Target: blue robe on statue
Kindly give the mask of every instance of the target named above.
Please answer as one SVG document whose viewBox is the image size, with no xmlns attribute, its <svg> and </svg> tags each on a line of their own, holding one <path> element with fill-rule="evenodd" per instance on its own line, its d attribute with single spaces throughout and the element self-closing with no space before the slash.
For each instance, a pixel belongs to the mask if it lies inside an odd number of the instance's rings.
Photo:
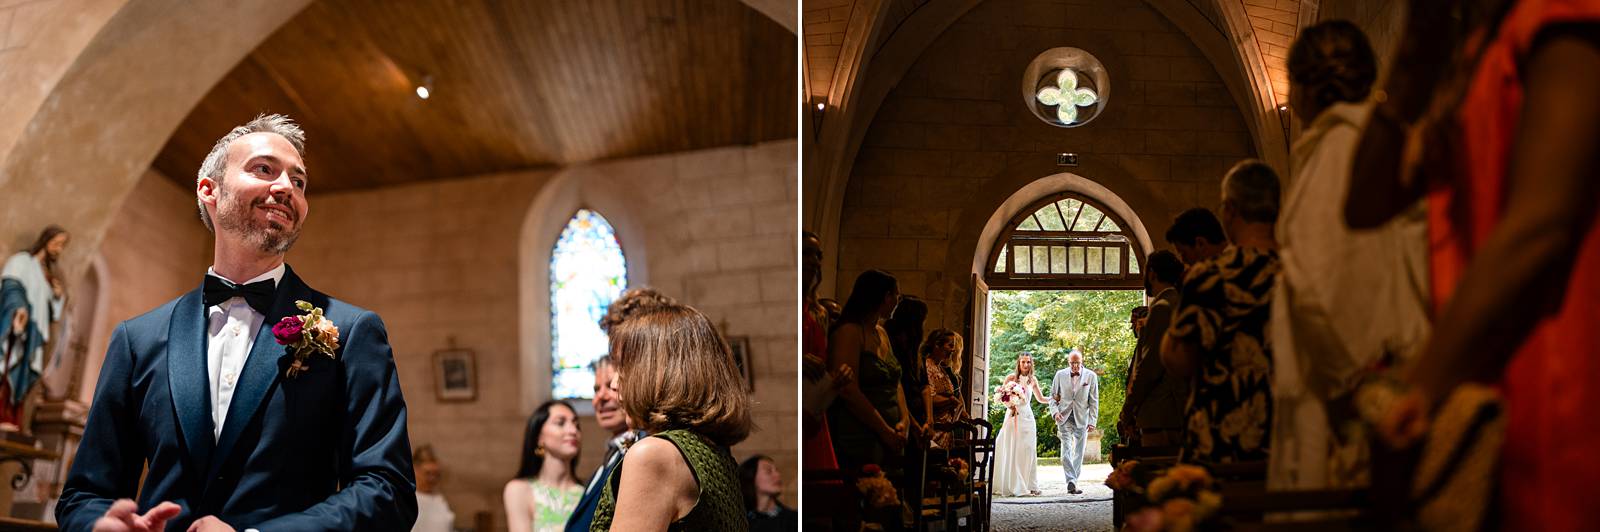
<svg viewBox="0 0 1600 532">
<path fill-rule="evenodd" d="M 42 352 L 43 339 L 32 317 L 34 311 L 28 303 L 26 291 L 21 282 L 11 278 L 0 279 L 0 326 L 0 341 L 8 345 L 0 345 L 0 353 L 4 353 L 3 366 L 5 377 L 10 386 L 9 394 L 0 401 L 0 408 L 15 409 L 39 377 L 33 358 Z M 18 308 L 28 309 L 30 316 L 22 331 L 12 331 L 12 318 Z M 14 337 L 20 340 L 20 345 L 12 345 Z"/>
</svg>

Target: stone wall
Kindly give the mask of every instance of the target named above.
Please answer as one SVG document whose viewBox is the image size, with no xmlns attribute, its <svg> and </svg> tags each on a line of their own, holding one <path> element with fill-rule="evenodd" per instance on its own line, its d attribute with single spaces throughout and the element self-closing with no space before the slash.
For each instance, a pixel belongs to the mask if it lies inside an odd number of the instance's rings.
<svg viewBox="0 0 1600 532">
<path fill-rule="evenodd" d="M 629 257 L 647 264 L 643 278 L 669 295 L 701 309 L 733 335 L 751 337 L 759 430 L 733 451 L 738 459 L 758 452 L 775 456 L 788 481 L 791 504 L 797 475 L 794 367 L 796 313 L 795 144 L 792 140 L 747 148 L 730 148 L 597 164 L 560 172 L 531 172 L 468 178 L 355 193 L 314 196 L 304 236 L 288 259 L 308 284 L 381 314 L 389 331 L 409 409 L 412 444 L 432 443 L 445 465 L 444 491 L 462 527 L 471 523 L 474 512 L 490 511 L 499 527 L 505 524 L 500 491 L 517 467 L 525 418 L 547 395 L 524 401 L 526 388 L 548 390 L 548 385 L 521 379 L 523 366 L 540 367 L 533 377 L 548 379 L 548 360 L 529 360 L 521 344 L 527 320 L 516 292 L 549 285 L 547 279 L 531 279 L 519 258 L 529 237 L 519 231 L 526 217 L 557 216 L 563 224 L 572 212 L 529 213 L 541 191 L 570 171 L 630 199 L 628 213 L 599 211 L 613 219 L 626 216 L 642 234 L 619 227 L 620 239 L 642 239 L 646 257 Z M 476 352 L 479 397 L 473 402 L 440 402 L 435 396 L 431 354 L 450 345 Z M 590 417 L 585 420 L 580 476 L 588 477 L 603 454 L 605 437 Z M 548 248 L 534 254 L 548 262 Z"/>
<path fill-rule="evenodd" d="M 77 399 L 86 403 L 90 402 L 112 330 L 120 323 L 149 311 L 200 286 L 206 270 L 212 263 L 212 238 L 198 218 L 193 190 L 182 188 L 152 169 L 144 175 L 116 212 L 100 248 L 106 282 L 104 303 L 107 307 L 100 330 L 90 331 L 82 384 Z M 92 304 L 86 300 L 76 300 L 73 305 Z"/>
<path fill-rule="evenodd" d="M 1142 3 L 1104 0 L 1071 5 L 1045 1 L 989 1 L 975 8 L 931 45 L 885 102 L 871 126 L 852 172 L 842 212 L 837 295 L 843 299 L 857 274 L 868 268 L 887 269 L 901 280 L 901 292 L 926 298 L 932 307 L 926 327 L 964 327 L 973 257 L 990 251 L 978 248 L 982 227 L 1011 194 L 1037 179 L 1068 171 L 1102 185 L 1133 208 L 1159 248 L 1172 216 L 1191 206 L 1216 206 L 1221 176 L 1230 165 L 1254 152 L 1241 115 L 1217 74 L 1191 42 L 1168 21 Z M 1022 70 L 1040 52 L 1060 45 L 1081 48 L 1095 55 L 1107 68 L 1112 82 L 1107 109 L 1087 125 L 1066 130 L 1037 120 L 1023 104 Z M 1077 167 L 1056 167 L 1057 152 L 1078 153 Z"/>
<path fill-rule="evenodd" d="M 1344 19 L 1353 22 L 1365 32 L 1377 56 L 1380 68 L 1380 77 L 1386 77 L 1388 66 L 1399 44 L 1405 21 L 1405 3 L 1397 0 L 1353 0 L 1341 2 L 1324 2 L 1317 13 L 1320 20 Z"/>
</svg>

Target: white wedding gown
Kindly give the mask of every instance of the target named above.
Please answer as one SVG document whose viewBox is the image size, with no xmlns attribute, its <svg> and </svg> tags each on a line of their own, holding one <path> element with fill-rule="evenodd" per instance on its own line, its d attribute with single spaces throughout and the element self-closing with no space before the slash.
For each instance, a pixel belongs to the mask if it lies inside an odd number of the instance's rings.
<svg viewBox="0 0 1600 532">
<path fill-rule="evenodd" d="M 1024 402 L 1017 410 L 1022 415 L 1014 414 L 1008 409 L 1003 423 L 996 438 L 996 450 L 993 489 L 994 495 L 1004 497 L 1028 495 L 1039 488 L 1036 476 L 1037 456 L 1037 443 L 1036 422 L 1031 405 L 1035 391 L 1032 386 L 1027 386 L 1023 394 Z"/>
</svg>

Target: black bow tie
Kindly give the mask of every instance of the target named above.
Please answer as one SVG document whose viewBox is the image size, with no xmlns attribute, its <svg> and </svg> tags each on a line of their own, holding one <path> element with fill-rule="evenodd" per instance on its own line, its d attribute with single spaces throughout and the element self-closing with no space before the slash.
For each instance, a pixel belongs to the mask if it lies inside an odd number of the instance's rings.
<svg viewBox="0 0 1600 532">
<path fill-rule="evenodd" d="M 234 297 L 243 297 L 248 305 L 262 315 L 268 314 L 274 301 L 275 293 L 275 282 L 270 279 L 242 285 L 235 285 L 214 275 L 207 275 L 203 286 L 204 302 L 207 307 L 217 305 Z"/>
<path fill-rule="evenodd" d="M 1072 373 L 1071 376 L 1075 378 L 1080 376 L 1080 373 Z"/>
</svg>

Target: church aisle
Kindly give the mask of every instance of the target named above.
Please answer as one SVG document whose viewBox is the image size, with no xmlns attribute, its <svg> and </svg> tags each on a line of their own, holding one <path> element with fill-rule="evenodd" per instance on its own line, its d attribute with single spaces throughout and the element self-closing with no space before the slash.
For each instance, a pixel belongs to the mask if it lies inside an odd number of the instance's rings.
<svg viewBox="0 0 1600 532">
<path fill-rule="evenodd" d="M 1111 490 L 1103 483 L 1112 470 L 1107 463 L 1084 464 L 1082 481 L 1077 484 L 1082 494 L 1068 495 L 1061 467 L 1053 461 L 1049 465 L 1039 465 L 1037 471 L 1041 495 L 1029 497 L 996 498 L 993 505 L 992 529 L 999 532 L 1055 531 L 1109 531 L 1113 529 L 1111 521 Z"/>
</svg>

